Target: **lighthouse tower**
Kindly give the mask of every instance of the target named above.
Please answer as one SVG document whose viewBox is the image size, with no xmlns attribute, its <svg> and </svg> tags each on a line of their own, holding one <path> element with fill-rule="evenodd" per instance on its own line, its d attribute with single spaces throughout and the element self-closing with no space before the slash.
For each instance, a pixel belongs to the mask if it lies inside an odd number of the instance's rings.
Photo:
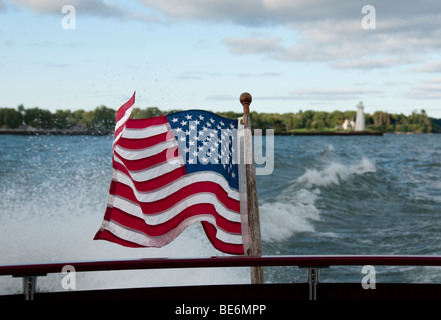
<svg viewBox="0 0 441 320">
<path fill-rule="evenodd" d="M 364 113 L 363 111 L 364 107 L 362 102 L 360 102 L 357 106 L 357 114 L 356 118 L 355 131 L 364 131 L 365 129 L 365 122 Z"/>
</svg>

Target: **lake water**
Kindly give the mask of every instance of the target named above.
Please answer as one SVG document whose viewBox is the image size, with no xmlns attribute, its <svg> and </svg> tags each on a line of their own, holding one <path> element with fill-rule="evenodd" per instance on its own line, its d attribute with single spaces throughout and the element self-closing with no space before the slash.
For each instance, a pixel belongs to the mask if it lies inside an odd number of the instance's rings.
<svg viewBox="0 0 441 320">
<path fill-rule="evenodd" d="M 386 135 L 378 136 L 275 136 L 274 172 L 267 176 L 257 176 L 257 180 L 264 255 L 364 254 L 441 255 L 441 135 Z M 150 257 L 204 257 L 222 254 L 212 248 L 199 224 L 191 226 L 172 243 L 164 248 L 134 249 L 119 246 L 109 242 L 92 240 L 102 221 L 106 205 L 111 176 L 111 159 L 112 137 L 72 136 L 24 136 L 0 135 L 0 265 L 14 264 L 126 259 Z M 78 290 L 95 288 L 157 286 L 224 283 L 249 283 L 249 268 L 236 268 L 212 269 L 200 269 L 104 272 L 81 273 L 77 275 L 76 286 Z M 376 282 L 441 282 L 441 269 L 426 267 L 376 267 Z M 294 267 L 273 267 L 264 269 L 266 282 L 306 282 L 305 270 Z M 347 281 L 362 282 L 361 267 L 332 267 L 321 271 L 320 282 Z M 38 290 L 63 290 L 61 284 L 62 274 L 38 278 Z M 21 280 L 3 275 L 0 279 L 0 294 L 21 292 Z"/>
</svg>

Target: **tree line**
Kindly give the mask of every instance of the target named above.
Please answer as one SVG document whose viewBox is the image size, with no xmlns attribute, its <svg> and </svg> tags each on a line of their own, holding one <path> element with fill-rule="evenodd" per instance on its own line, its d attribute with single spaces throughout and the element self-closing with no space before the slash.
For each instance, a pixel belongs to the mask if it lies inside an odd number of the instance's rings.
<svg viewBox="0 0 441 320">
<path fill-rule="evenodd" d="M 81 110 L 57 110 L 53 112 L 36 107 L 32 108 L 25 108 L 22 104 L 15 108 L 0 108 L 0 128 L 7 129 L 27 129 L 62 130 L 85 131 L 104 134 L 110 134 L 114 131 L 116 111 L 103 105 L 89 111 Z M 251 112 L 252 125 L 254 128 L 273 129 L 278 133 L 309 131 L 328 131 L 343 130 L 342 125 L 346 119 L 355 121 L 357 111 L 336 111 L 330 112 L 309 110 L 301 111 L 285 113 L 259 113 L 255 111 Z M 430 118 L 424 110 L 416 111 L 409 115 L 390 113 L 377 111 L 372 114 L 365 113 L 365 126 L 367 131 L 395 132 L 441 133 L 441 119 Z M 163 111 L 156 107 L 134 108 L 132 118 L 138 119 L 164 115 L 178 110 Z M 216 113 L 228 118 L 238 118 L 243 114 L 231 111 Z"/>
</svg>

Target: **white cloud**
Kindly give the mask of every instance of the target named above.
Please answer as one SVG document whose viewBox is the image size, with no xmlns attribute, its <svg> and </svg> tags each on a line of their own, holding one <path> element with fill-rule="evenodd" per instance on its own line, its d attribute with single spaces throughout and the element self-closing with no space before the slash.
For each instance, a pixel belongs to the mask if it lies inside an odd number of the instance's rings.
<svg viewBox="0 0 441 320">
<path fill-rule="evenodd" d="M 142 12 L 137 12 L 129 10 L 121 5 L 101 0 L 71 0 L 67 2 L 58 0 L 12 0 L 13 4 L 20 7 L 26 7 L 38 14 L 61 14 L 61 11 L 64 5 L 70 5 L 74 7 L 77 15 L 80 14 L 103 17 L 109 17 L 133 20 L 139 20 L 149 22 L 155 22 L 159 20 L 153 14 L 146 14 Z"/>
<path fill-rule="evenodd" d="M 273 25 L 283 26 L 295 33 L 300 33 L 300 39 L 289 45 L 277 36 L 226 37 L 223 42 L 232 54 L 259 54 L 279 61 L 322 61 L 329 62 L 333 68 L 383 68 L 407 63 L 417 57 L 441 49 L 441 2 L 426 0 L 417 3 L 409 0 L 401 1 L 386 1 L 375 0 L 368 2 L 376 8 L 376 30 L 366 30 L 362 28 L 361 21 L 365 15 L 360 11 L 367 3 L 363 0 L 350 1 L 338 0 L 330 2 L 325 0 L 247 0 L 243 1 L 223 0 L 206 1 L 202 0 L 141 0 L 145 5 L 160 11 L 169 21 L 182 19 L 197 21 L 232 22 L 243 25 L 267 27 Z"/>
<path fill-rule="evenodd" d="M 382 91 L 371 89 L 358 89 L 350 88 L 348 89 L 303 89 L 295 90 L 291 91 L 292 97 L 296 99 L 319 100 L 334 100 L 360 98 L 366 95 L 370 95 L 382 93 Z"/>
<path fill-rule="evenodd" d="M 236 54 L 268 54 L 273 52 L 277 52 L 283 50 L 283 48 L 280 43 L 281 39 L 279 38 L 254 38 L 256 37 L 248 38 L 239 38 L 226 38 L 222 41 L 229 49 L 231 53 Z"/>
<path fill-rule="evenodd" d="M 409 91 L 405 93 L 405 96 L 412 99 L 441 99 L 441 78 L 432 78 L 421 81 L 419 85 L 412 87 Z"/>
<path fill-rule="evenodd" d="M 367 70 L 387 68 L 398 64 L 407 63 L 411 63 L 415 61 L 411 60 L 405 61 L 397 57 L 390 57 L 386 58 L 369 58 L 353 59 L 345 60 L 337 62 L 331 64 L 331 67 L 338 69 L 363 69 Z"/>
<path fill-rule="evenodd" d="M 437 61 L 433 62 L 429 62 L 415 68 L 411 69 L 411 71 L 420 72 L 441 72 L 441 61 Z"/>
<path fill-rule="evenodd" d="M 265 17 L 265 9 L 260 0 L 213 0 L 209 1 L 203 0 L 164 0 L 160 1 L 154 0 L 141 0 L 146 6 L 162 13 L 168 22 L 173 22 L 177 20 L 188 20 L 211 21 L 223 22 L 232 21 L 236 23 L 253 24 L 262 21 Z"/>
<path fill-rule="evenodd" d="M 264 72 L 260 73 L 243 73 L 237 75 L 240 77 L 277 77 L 281 76 L 281 74 L 276 72 Z"/>
<path fill-rule="evenodd" d="M 211 72 L 193 71 L 186 71 L 188 72 L 184 72 L 178 75 L 177 78 L 187 80 L 203 80 L 207 78 L 208 77 L 214 77 L 221 76 L 221 73 L 217 72 Z"/>
<path fill-rule="evenodd" d="M 417 2 L 408 0 L 398 1 L 386 1 L 374 0 L 368 2 L 376 8 L 376 30 L 364 30 L 360 24 L 364 15 L 361 11 L 362 7 L 367 4 L 365 0 L 337 0 L 333 1 L 321 0 L 209 0 L 140 0 L 136 8 L 125 6 L 114 0 L 73 0 L 68 3 L 77 8 L 77 14 L 84 13 L 90 15 L 153 22 L 165 21 L 169 23 L 184 21 L 211 23 L 230 23 L 249 27 L 251 36 L 236 35 L 225 37 L 222 42 L 228 49 L 231 54 L 257 54 L 277 61 L 325 62 L 336 69 L 361 69 L 384 68 L 405 64 L 418 59 L 424 59 L 426 55 L 441 52 L 441 1 L 421 0 Z M 10 0 L 16 5 L 29 8 L 39 14 L 59 14 L 65 2 L 58 0 Z M 428 63 L 412 70 L 424 72 L 440 72 L 441 63 Z M 282 38 L 271 26 L 281 27 L 288 31 Z M 0 0 L 0 11 L 3 6 Z M 257 32 L 264 30 L 264 34 Z"/>
</svg>

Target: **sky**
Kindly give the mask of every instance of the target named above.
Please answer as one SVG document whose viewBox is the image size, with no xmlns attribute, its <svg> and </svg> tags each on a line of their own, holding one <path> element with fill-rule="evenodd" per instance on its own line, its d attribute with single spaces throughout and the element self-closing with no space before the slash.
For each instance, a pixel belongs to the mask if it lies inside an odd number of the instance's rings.
<svg viewBox="0 0 441 320">
<path fill-rule="evenodd" d="M 431 0 L 410 1 L 350 0 L 143 0 L 116 1 L 94 0 L 0 0 L 0 107 L 15 107 L 21 104 L 26 108 L 38 107 L 52 111 L 59 109 L 77 109 L 92 110 L 101 105 L 117 110 L 136 90 L 136 107 L 143 108 L 155 106 L 162 110 L 179 109 L 199 109 L 242 112 L 239 97 L 242 92 L 248 92 L 254 97 L 250 109 L 259 112 L 297 112 L 301 110 L 334 111 L 354 110 L 361 100 L 367 113 L 378 111 L 409 114 L 424 109 L 429 116 L 441 119 L 441 1 Z"/>
</svg>

